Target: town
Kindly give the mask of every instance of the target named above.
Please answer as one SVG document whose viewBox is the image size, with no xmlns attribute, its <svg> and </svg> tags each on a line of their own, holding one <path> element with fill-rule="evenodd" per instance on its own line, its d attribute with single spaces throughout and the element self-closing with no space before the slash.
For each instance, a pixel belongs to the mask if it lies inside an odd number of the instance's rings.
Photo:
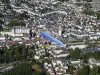
<svg viewBox="0 0 100 75">
<path fill-rule="evenodd" d="M 100 71 L 99 73 L 100 67 L 100 25 L 100 0 L 1 0 L 0 3 L 0 75 L 52 75 L 100 75 Z"/>
</svg>

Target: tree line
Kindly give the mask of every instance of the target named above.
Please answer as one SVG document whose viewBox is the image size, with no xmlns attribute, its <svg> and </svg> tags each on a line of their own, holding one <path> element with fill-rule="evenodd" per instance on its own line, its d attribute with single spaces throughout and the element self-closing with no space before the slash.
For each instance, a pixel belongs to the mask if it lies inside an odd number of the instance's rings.
<svg viewBox="0 0 100 75">
<path fill-rule="evenodd" d="M 41 72 L 36 70 L 37 69 L 33 69 L 31 64 L 29 63 L 23 63 L 21 64 L 20 64 L 16 66 L 12 69 L 8 71 L 6 71 L 0 74 L 1 75 L 49 75 L 46 70 L 44 71 L 46 72 L 42 71 Z M 41 64 L 42 63 L 38 63 L 40 69 L 42 69 Z"/>
<path fill-rule="evenodd" d="M 0 63 L 8 63 L 12 62 L 26 59 L 31 58 L 33 57 L 35 53 L 35 49 L 38 48 L 38 45 L 32 45 L 31 47 L 27 47 L 24 45 L 13 45 L 8 48 L 5 46 L 6 47 L 1 47 L 0 50 Z"/>
<path fill-rule="evenodd" d="M 76 49 L 69 49 L 69 56 L 66 57 L 70 59 L 71 58 L 79 59 L 83 59 L 83 62 L 86 63 L 87 63 L 89 58 L 94 58 L 98 60 L 100 60 L 100 52 L 91 52 L 83 54 L 80 50 L 79 48 L 74 48 Z"/>
<path fill-rule="evenodd" d="M 90 67 L 87 65 L 88 66 L 84 65 L 82 69 L 80 69 L 77 73 L 77 75 L 100 75 L 100 66 L 96 66 L 96 64 L 91 70 Z"/>
</svg>

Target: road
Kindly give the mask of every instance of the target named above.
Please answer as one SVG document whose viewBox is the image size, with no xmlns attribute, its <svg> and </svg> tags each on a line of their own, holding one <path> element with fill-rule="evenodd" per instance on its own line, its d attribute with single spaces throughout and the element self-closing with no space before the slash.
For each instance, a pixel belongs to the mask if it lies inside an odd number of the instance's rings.
<svg viewBox="0 0 100 75">
<path fill-rule="evenodd" d="M 100 41 L 94 42 L 96 41 L 91 41 L 87 43 L 86 42 L 82 42 L 70 43 L 65 44 L 69 46 L 74 45 L 85 45 L 88 44 L 86 45 L 95 43 L 97 44 L 100 44 Z"/>
</svg>

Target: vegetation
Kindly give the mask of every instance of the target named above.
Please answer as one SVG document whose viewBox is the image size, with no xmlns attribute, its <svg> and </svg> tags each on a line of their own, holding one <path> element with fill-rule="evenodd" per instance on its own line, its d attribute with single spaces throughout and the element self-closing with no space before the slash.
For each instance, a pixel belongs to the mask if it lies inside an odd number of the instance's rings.
<svg viewBox="0 0 100 75">
<path fill-rule="evenodd" d="M 46 8 L 38 10 L 43 14 L 44 13 L 46 13 L 52 11 L 52 9 L 50 8 L 44 7 Z"/>
<path fill-rule="evenodd" d="M 84 0 L 82 1 L 92 2 L 92 0 Z"/>
<path fill-rule="evenodd" d="M 24 64 L 21 64 L 12 69 L 13 70 L 7 71 L 1 74 L 2 75 L 32 75 L 32 69 L 30 65 L 26 63 L 22 63 Z"/>
<path fill-rule="evenodd" d="M 94 66 L 91 70 L 89 66 L 84 66 L 83 69 L 79 70 L 77 73 L 77 75 L 100 75 L 100 66 Z"/>
<path fill-rule="evenodd" d="M 9 71 L 7 71 L 0 74 L 3 75 L 49 75 L 47 74 L 46 73 L 46 69 L 44 73 L 42 70 L 42 68 L 40 63 L 36 64 L 35 63 L 32 67 L 31 64 L 27 63 L 21 63 L 23 64 L 19 64 L 19 65 L 14 67 L 14 68 Z"/>
<path fill-rule="evenodd" d="M 92 2 L 92 0 L 75 0 L 79 2 L 79 1 L 83 1 Z"/>
<path fill-rule="evenodd" d="M 100 66 L 94 66 L 93 69 L 92 68 L 89 74 L 90 75 L 100 75 Z"/>
<path fill-rule="evenodd" d="M 3 31 L 3 27 L 4 26 L 0 25 L 0 31 Z"/>
<path fill-rule="evenodd" d="M 39 72 L 42 72 L 42 69 L 38 66 L 40 65 L 35 64 L 33 66 L 32 64 L 32 69 L 34 69 Z"/>
<path fill-rule="evenodd" d="M 73 49 L 75 50 L 71 49 L 69 50 L 70 54 L 68 57 L 75 58 L 77 59 L 80 58 L 80 49 L 78 48 Z"/>
<path fill-rule="evenodd" d="M 84 6 L 86 9 L 91 9 L 92 7 L 93 6 L 89 3 L 85 3 Z"/>
<path fill-rule="evenodd" d="M 1 12 L 0 14 L 0 18 L 4 17 L 4 16 Z"/>
<path fill-rule="evenodd" d="M 4 23 L 0 18 L 0 24 L 4 24 Z"/>
<path fill-rule="evenodd" d="M 91 9 L 92 7 L 93 6 L 89 3 L 85 3 L 84 6 L 85 8 L 82 13 L 86 14 L 87 15 L 95 15 L 95 12 Z"/>
<path fill-rule="evenodd" d="M 9 4 L 10 2 L 10 0 L 0 0 L 3 2 L 1 3 Z"/>
<path fill-rule="evenodd" d="M 98 12 L 96 13 L 97 17 L 97 21 L 98 20 L 100 19 L 100 12 Z"/>
<path fill-rule="evenodd" d="M 84 64 L 83 69 L 79 70 L 77 73 L 77 75 L 89 75 L 90 69 L 90 67 L 89 66 L 85 66 Z"/>
<path fill-rule="evenodd" d="M 63 2 L 68 2 L 70 0 L 57 0 Z"/>
<path fill-rule="evenodd" d="M 96 47 L 96 43 L 92 43 L 94 44 L 88 44 L 87 48 L 92 48 Z"/>
<path fill-rule="evenodd" d="M 68 58 L 72 58 L 79 59 L 83 59 L 83 62 L 86 63 L 87 63 L 88 58 L 94 58 L 100 60 L 100 52 L 94 52 L 84 53 L 86 54 L 81 53 L 79 48 L 75 48 L 77 49 L 72 50 L 74 49 L 70 49 L 69 52 L 70 52 L 69 56 L 66 57 Z"/>
<path fill-rule="evenodd" d="M 6 47 L 4 47 L 0 48 L 0 55 L 1 59 L 0 57 L 0 63 L 8 63 L 20 60 L 24 60 L 29 58 L 27 57 L 31 58 L 34 54 L 34 50 L 37 48 L 34 48 L 34 49 L 30 47 L 29 49 L 29 47 L 25 47 L 25 45 L 19 45 L 15 46 L 17 45 L 13 45 L 9 47 L 9 49 Z M 34 44 L 33 46 L 35 46 Z"/>
<path fill-rule="evenodd" d="M 27 11 L 25 11 L 19 15 L 18 18 L 22 20 L 30 18 L 30 16 L 29 16 Z"/>
<path fill-rule="evenodd" d="M 75 68 L 73 66 L 69 65 L 68 64 L 68 69 L 66 71 L 67 73 L 73 75 L 73 70 L 75 70 Z"/>
<path fill-rule="evenodd" d="M 8 25 L 9 27 L 18 26 L 26 26 L 25 22 L 17 20 L 18 19 L 14 19 L 10 21 Z"/>
<path fill-rule="evenodd" d="M 89 15 L 94 15 L 95 14 L 93 10 L 89 9 L 85 9 L 83 12 L 84 14 Z"/>
<path fill-rule="evenodd" d="M 80 56 L 83 58 L 88 58 L 86 59 L 91 58 L 100 59 L 100 52 L 96 52 L 92 53 L 93 52 L 89 53 L 83 54 Z"/>
<path fill-rule="evenodd" d="M 13 45 L 9 47 L 10 48 L 4 47 L 0 48 L 0 58 L 1 56 L 0 61 L 1 64 L 15 62 L 15 61 L 17 62 L 13 64 L 14 68 L 8 71 L 1 73 L 0 75 L 49 75 L 45 69 L 44 68 L 43 63 L 41 63 L 32 58 L 34 55 L 35 48 L 36 49 L 38 49 L 38 45 L 34 44 L 36 45 L 32 45 L 31 47 L 25 47 L 25 45 Z M 23 63 L 24 60 L 25 63 Z"/>
</svg>

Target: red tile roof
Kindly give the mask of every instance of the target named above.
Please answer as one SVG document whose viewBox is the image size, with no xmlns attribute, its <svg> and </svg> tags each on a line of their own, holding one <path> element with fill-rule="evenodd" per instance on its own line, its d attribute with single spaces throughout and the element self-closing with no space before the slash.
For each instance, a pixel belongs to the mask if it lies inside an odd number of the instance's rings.
<svg viewBox="0 0 100 75">
<path fill-rule="evenodd" d="M 10 41 L 9 40 L 8 45 L 15 45 L 17 43 L 14 41 Z"/>
</svg>

